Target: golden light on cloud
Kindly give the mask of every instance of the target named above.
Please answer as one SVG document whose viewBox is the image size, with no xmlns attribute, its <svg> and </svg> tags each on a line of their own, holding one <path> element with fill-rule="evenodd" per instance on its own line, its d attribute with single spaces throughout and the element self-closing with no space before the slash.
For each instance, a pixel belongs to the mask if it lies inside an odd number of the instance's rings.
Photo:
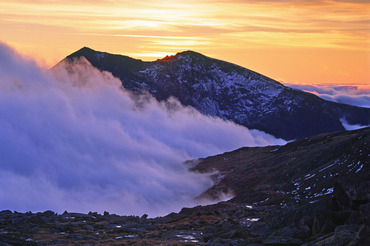
<svg viewBox="0 0 370 246">
<path fill-rule="evenodd" d="M 370 3 L 366 1 L 333 1 L 329 0 L 299 1 L 270 1 L 266 0 L 256 1 L 240 0 L 220 1 L 201 0 L 163 1 L 153 0 L 131 1 L 124 0 L 119 1 L 101 0 L 90 1 L 76 0 L 72 1 L 20 0 L 16 1 L 0 0 L 0 25 L 1 41 L 10 44 L 20 51 L 46 63 L 51 66 L 72 52 L 84 46 L 98 50 L 129 55 L 147 60 L 153 60 L 185 50 L 193 50 L 249 68 L 278 80 L 280 79 L 292 83 L 345 83 L 370 84 L 369 66 L 370 62 Z"/>
</svg>

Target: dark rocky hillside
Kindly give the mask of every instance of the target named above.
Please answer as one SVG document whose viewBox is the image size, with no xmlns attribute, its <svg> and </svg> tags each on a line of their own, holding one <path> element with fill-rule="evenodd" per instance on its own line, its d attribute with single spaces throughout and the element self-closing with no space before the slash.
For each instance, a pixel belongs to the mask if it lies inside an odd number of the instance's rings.
<svg viewBox="0 0 370 246">
<path fill-rule="evenodd" d="M 324 134 L 290 143 L 284 146 L 277 146 L 245 148 L 195 161 L 189 161 L 185 165 L 193 165 L 192 171 L 212 174 L 216 184 L 197 199 L 217 197 L 222 191 L 235 194 L 233 199 L 213 205 L 184 208 L 178 213 L 172 213 L 164 217 L 152 218 L 132 216 L 120 216 L 106 213 L 102 215 L 94 212 L 88 214 L 70 213 L 56 214 L 51 211 L 39 213 L 20 213 L 9 211 L 0 211 L 0 245 L 134 245 L 248 245 L 252 246 L 275 245 L 318 245 L 323 246 L 370 245 L 370 149 L 370 127 L 361 130 Z"/>
<path fill-rule="evenodd" d="M 322 133 L 344 130 L 340 120 L 344 117 L 349 124 L 370 125 L 370 109 L 352 106 L 326 101 L 312 94 L 290 88 L 262 75 L 242 67 L 224 61 L 213 59 L 192 51 L 187 51 L 152 62 L 145 62 L 124 56 L 95 51 L 85 47 L 67 57 L 63 62 L 69 62 L 76 58 L 84 57 L 96 68 L 110 72 L 121 80 L 123 85 L 127 90 L 138 93 L 146 91 L 153 95 L 158 100 L 165 100 L 172 96 L 177 98 L 183 105 L 191 106 L 205 114 L 219 117 L 253 129 L 257 129 L 287 140 L 300 139 Z"/>
<path fill-rule="evenodd" d="M 363 185 L 358 189 L 358 195 L 365 197 L 357 201 L 370 199 L 370 181 L 369 177 L 370 151 L 370 127 L 361 130 L 317 135 L 313 137 L 292 142 L 282 146 L 254 147 L 247 147 L 223 154 L 202 159 L 193 169 L 202 173 L 211 173 L 214 169 L 218 170 L 217 174 L 213 175 L 216 184 L 202 195 L 215 197 L 219 191 L 227 192 L 231 191 L 235 194 L 234 201 L 264 204 L 270 204 L 269 199 L 281 199 L 282 204 L 287 201 L 300 202 L 309 202 L 314 203 L 324 196 L 332 194 L 336 185 Z M 268 198 L 268 201 L 260 201 Z"/>
</svg>

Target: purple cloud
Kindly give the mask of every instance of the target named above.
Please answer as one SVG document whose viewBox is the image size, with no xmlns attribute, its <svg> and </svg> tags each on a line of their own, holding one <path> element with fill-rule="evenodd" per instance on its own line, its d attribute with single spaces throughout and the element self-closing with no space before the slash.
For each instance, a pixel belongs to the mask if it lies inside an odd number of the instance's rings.
<svg viewBox="0 0 370 246">
<path fill-rule="evenodd" d="M 151 216 L 163 215 L 172 211 L 179 211 L 182 207 L 196 205 L 192 199 L 213 185 L 208 176 L 188 172 L 188 166 L 182 163 L 187 160 L 217 154 L 244 146 L 256 146 L 280 144 L 286 143 L 262 132 L 248 129 L 230 122 L 205 116 L 190 108 L 184 107 L 174 99 L 161 103 L 149 96 L 136 97 L 123 90 L 120 81 L 108 73 L 101 72 L 93 68 L 85 60 L 77 61 L 71 65 L 62 65 L 55 69 L 53 73 L 38 68 L 33 61 L 26 60 L 4 44 L 0 44 L 0 186 L 0 210 L 5 209 L 20 211 L 41 211 L 49 209 L 59 212 L 66 210 L 80 212 L 96 211 L 101 212 L 105 210 L 120 214 L 140 214 L 147 213 Z"/>
</svg>

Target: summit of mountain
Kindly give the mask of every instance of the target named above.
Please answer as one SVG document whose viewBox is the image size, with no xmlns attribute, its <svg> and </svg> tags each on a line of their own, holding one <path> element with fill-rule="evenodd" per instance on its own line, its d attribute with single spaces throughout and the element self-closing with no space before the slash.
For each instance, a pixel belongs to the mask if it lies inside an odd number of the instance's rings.
<svg viewBox="0 0 370 246">
<path fill-rule="evenodd" d="M 126 56 L 97 51 L 85 47 L 66 57 L 63 61 L 68 63 L 74 59 L 83 57 L 95 67 L 102 71 L 108 71 L 121 80 L 124 88 L 129 91 L 137 93 L 148 92 L 159 101 L 166 100 L 170 97 L 176 97 L 183 105 L 192 107 L 204 114 L 229 120 L 252 129 L 257 129 L 287 140 L 300 139 L 322 133 L 345 130 L 343 120 L 352 125 L 370 125 L 370 109 L 353 106 L 327 101 L 315 95 L 285 86 L 274 80 L 256 72 L 228 62 L 208 57 L 202 54 L 192 51 L 185 51 L 150 62 L 146 62 Z"/>
</svg>

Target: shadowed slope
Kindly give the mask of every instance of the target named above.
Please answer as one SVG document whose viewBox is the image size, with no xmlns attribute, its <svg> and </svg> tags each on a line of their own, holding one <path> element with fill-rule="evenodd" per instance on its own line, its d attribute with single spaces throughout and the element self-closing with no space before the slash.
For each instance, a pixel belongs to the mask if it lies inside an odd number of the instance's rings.
<svg viewBox="0 0 370 246">
<path fill-rule="evenodd" d="M 219 171 L 214 177 L 216 184 L 202 195 L 214 197 L 221 192 L 233 192 L 235 196 L 233 200 L 239 202 L 259 202 L 265 204 L 271 203 L 273 199 L 279 199 L 283 202 L 294 201 L 309 201 L 313 202 L 324 196 L 331 195 L 337 182 L 348 184 L 352 186 L 360 185 L 362 188 L 357 187 L 357 194 L 352 195 L 362 197 L 357 200 L 370 200 L 370 171 L 369 167 L 370 141 L 370 128 L 365 128 L 361 130 L 324 134 L 289 143 L 283 146 L 255 147 L 247 147 L 219 155 L 201 159 L 199 164 L 193 170 L 203 173 Z"/>
</svg>

